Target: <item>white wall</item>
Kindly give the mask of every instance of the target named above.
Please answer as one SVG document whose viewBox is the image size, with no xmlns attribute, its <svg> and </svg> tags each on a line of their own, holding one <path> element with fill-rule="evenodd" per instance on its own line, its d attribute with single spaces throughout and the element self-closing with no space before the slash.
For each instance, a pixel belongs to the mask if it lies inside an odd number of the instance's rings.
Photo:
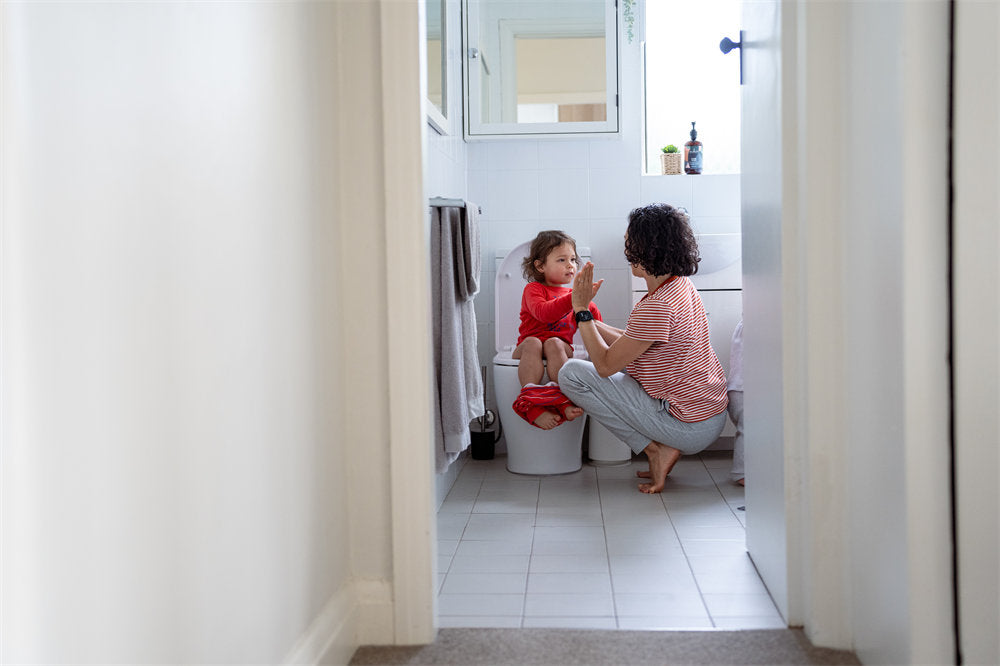
<svg viewBox="0 0 1000 666">
<path fill-rule="evenodd" d="M 316 658 L 334 641 L 329 657 L 344 662 L 356 644 L 357 594 L 351 568 L 372 579 L 391 576 L 386 466 L 374 465 L 367 477 L 350 483 L 349 450 L 362 444 L 387 451 L 384 434 L 373 432 L 350 446 L 352 400 L 373 403 L 354 418 L 384 414 L 384 378 L 378 394 L 366 385 L 345 392 L 349 357 L 333 352 L 349 340 L 345 295 L 384 266 L 384 255 L 359 258 L 349 233 L 341 237 L 339 190 L 352 163 L 338 161 L 338 70 L 338 6 L 330 3 L 152 3 L 4 3 L 2 10 L 2 267 L 3 459 L 2 660 L 6 663 L 265 663 Z M 374 302 L 374 326 L 385 328 L 385 306 Z M 377 44 L 378 26 L 372 19 L 363 36 Z"/>
<path fill-rule="evenodd" d="M 847 173 L 843 202 L 845 299 L 845 329 L 847 386 L 846 395 L 848 460 L 865 462 L 850 466 L 850 533 L 854 645 L 859 656 L 868 663 L 942 663 L 953 659 L 949 470 L 948 311 L 947 257 L 948 181 L 946 150 L 948 127 L 948 2 L 851 4 L 849 14 L 847 114 L 844 139 L 853 167 Z"/>
</svg>

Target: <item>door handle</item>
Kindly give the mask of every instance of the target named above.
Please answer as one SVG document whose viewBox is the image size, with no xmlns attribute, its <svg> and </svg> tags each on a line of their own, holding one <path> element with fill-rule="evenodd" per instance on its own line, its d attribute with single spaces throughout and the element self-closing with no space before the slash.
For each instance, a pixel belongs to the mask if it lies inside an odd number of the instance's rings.
<svg viewBox="0 0 1000 666">
<path fill-rule="evenodd" d="M 740 67 L 740 85 L 743 85 L 743 58 L 742 43 L 744 40 L 744 31 L 740 29 L 738 42 L 734 42 L 728 37 L 724 37 L 720 42 L 719 47 L 723 54 L 729 54 L 734 48 L 740 50 L 739 54 L 740 58 L 739 69 Z"/>
</svg>

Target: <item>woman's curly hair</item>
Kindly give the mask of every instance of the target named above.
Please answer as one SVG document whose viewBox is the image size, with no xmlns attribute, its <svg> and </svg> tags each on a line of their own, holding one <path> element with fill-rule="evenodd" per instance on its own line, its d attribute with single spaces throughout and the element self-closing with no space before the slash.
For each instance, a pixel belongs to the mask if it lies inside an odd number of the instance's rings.
<svg viewBox="0 0 1000 666">
<path fill-rule="evenodd" d="M 555 249 L 566 243 L 571 245 L 576 253 L 576 241 L 563 231 L 555 230 L 540 231 L 530 245 L 528 256 L 522 260 L 522 272 L 525 279 L 530 282 L 544 282 L 544 274 L 535 267 L 535 261 L 545 262 L 549 254 Z"/>
<path fill-rule="evenodd" d="M 631 210 L 625 243 L 625 256 L 630 263 L 639 266 L 652 276 L 690 276 L 697 272 L 700 257 L 696 239 L 687 214 L 681 209 L 662 203 L 657 203 Z"/>
</svg>

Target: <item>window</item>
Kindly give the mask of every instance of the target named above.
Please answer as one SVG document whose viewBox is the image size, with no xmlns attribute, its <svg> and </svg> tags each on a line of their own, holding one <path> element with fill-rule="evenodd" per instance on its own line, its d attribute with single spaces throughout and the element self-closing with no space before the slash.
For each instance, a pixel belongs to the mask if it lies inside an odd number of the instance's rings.
<svg viewBox="0 0 1000 666">
<path fill-rule="evenodd" d="M 692 121 L 696 122 L 697 138 L 704 143 L 703 174 L 740 173 L 740 104 L 739 67 L 740 51 L 736 48 L 726 56 L 718 48 L 723 36 L 738 41 L 741 18 L 741 0 L 648 0 L 645 4 L 645 108 L 646 172 L 660 174 L 659 155 L 665 145 L 674 144 L 681 150 L 689 137 Z"/>
</svg>

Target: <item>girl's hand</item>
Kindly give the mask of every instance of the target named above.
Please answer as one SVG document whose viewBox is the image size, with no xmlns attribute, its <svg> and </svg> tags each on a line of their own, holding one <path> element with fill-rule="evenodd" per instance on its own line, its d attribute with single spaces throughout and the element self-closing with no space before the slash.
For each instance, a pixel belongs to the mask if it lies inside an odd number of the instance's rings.
<svg viewBox="0 0 1000 666">
<path fill-rule="evenodd" d="M 588 309 L 591 302 L 596 295 L 603 281 L 593 282 L 593 264 L 588 261 L 576 275 L 574 279 L 572 291 L 572 304 L 574 311 L 580 311 Z"/>
</svg>

